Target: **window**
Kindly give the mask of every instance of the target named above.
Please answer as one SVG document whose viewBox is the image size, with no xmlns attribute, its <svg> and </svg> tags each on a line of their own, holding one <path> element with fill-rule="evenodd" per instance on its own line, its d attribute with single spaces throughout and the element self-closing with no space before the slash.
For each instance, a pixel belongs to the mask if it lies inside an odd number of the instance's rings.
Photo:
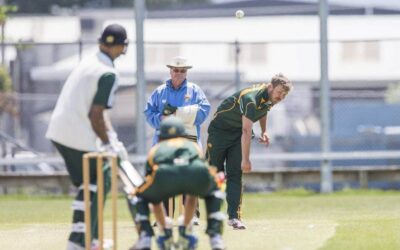
<svg viewBox="0 0 400 250">
<path fill-rule="evenodd" d="M 146 58 L 145 63 L 146 63 L 146 67 L 152 67 L 160 65 L 164 65 L 169 62 L 172 58 L 180 54 L 180 50 L 179 46 L 175 45 L 147 45 L 145 49 L 145 54 Z"/>
<path fill-rule="evenodd" d="M 372 42 L 344 42 L 342 45 L 342 54 L 341 56 L 343 61 L 349 62 L 378 61 L 380 57 L 380 48 L 379 43 L 375 41 L 370 41 Z"/>
<path fill-rule="evenodd" d="M 83 18 L 80 20 L 81 28 L 84 31 L 92 31 L 95 27 L 95 20 L 91 18 Z"/>
<path fill-rule="evenodd" d="M 240 44 L 240 52 L 239 56 L 240 56 L 239 60 L 244 63 L 254 65 L 265 64 L 267 60 L 267 45 L 265 44 Z M 231 46 L 230 45 L 229 60 L 230 62 L 234 62 L 235 58 L 235 48 Z"/>
</svg>

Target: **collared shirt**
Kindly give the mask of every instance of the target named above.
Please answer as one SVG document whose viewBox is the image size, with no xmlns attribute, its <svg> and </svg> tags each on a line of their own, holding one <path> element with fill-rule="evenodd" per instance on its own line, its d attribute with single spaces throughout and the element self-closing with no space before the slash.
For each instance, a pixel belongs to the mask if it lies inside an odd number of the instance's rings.
<svg viewBox="0 0 400 250">
<path fill-rule="evenodd" d="M 210 128 L 211 127 L 224 130 L 233 131 L 240 131 L 242 128 L 242 115 L 249 119 L 253 122 L 257 121 L 266 115 L 273 105 L 269 98 L 266 84 L 259 84 L 242 90 L 237 92 L 231 96 L 225 99 L 218 108 L 210 124 Z"/>
<path fill-rule="evenodd" d="M 194 83 L 189 82 L 185 79 L 181 86 L 177 89 L 173 88 L 171 78 L 165 82 L 167 83 L 161 85 L 156 89 L 152 93 L 147 102 L 146 108 L 144 112 L 146 116 L 147 122 L 157 131 L 159 130 L 161 119 L 163 109 L 165 104 L 169 104 L 176 107 L 182 107 L 197 104 L 199 105 L 199 110 L 198 110 L 194 124 L 196 126 L 198 138 L 198 141 L 200 141 L 200 125 L 204 122 L 208 115 L 210 110 L 210 105 L 204 93 L 199 86 Z M 153 145 L 158 142 L 158 138 L 157 133 L 155 133 L 153 139 Z"/>
</svg>

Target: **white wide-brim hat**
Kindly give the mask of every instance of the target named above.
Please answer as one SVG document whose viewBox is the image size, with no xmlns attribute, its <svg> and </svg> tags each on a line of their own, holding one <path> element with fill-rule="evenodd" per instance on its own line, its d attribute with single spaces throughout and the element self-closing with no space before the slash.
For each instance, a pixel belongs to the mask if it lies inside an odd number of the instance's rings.
<svg viewBox="0 0 400 250">
<path fill-rule="evenodd" d="M 173 58 L 172 57 L 171 63 L 167 64 L 166 66 L 169 68 L 184 68 L 188 69 L 192 68 L 192 65 L 189 65 L 187 59 L 184 57 L 178 56 Z"/>
</svg>

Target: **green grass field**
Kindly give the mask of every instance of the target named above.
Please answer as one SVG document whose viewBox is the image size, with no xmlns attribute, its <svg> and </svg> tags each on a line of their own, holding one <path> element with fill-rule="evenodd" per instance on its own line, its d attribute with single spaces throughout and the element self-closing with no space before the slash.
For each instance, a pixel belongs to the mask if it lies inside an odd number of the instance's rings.
<svg viewBox="0 0 400 250">
<path fill-rule="evenodd" d="M 266 194 L 245 194 L 244 199 L 244 220 L 248 226 L 248 230 L 242 231 L 235 231 L 226 226 L 224 234 L 228 249 L 232 250 L 255 249 L 275 249 L 284 250 L 307 249 L 358 249 L 363 250 L 400 249 L 400 192 L 366 191 L 357 191 L 349 190 L 327 195 L 321 195 L 301 190 Z M 72 197 L 41 197 L 11 196 L 0 196 L 0 248 L 18 250 L 27 249 L 44 250 L 65 249 L 66 240 L 70 226 L 71 207 Z M 125 200 L 121 197 L 119 204 L 118 228 L 119 232 L 118 241 L 119 249 L 128 249 L 136 239 L 135 229 L 128 213 Z M 199 249 L 209 249 L 208 240 L 203 233 L 205 224 L 203 211 L 201 225 L 195 229 L 200 237 Z M 106 234 L 110 235 L 110 210 L 107 206 L 106 217 Z"/>
</svg>

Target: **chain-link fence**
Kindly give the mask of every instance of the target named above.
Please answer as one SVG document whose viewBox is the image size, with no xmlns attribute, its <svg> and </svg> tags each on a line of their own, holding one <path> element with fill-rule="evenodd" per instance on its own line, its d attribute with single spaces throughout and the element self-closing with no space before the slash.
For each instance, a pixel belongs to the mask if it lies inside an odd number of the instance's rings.
<svg viewBox="0 0 400 250">
<path fill-rule="evenodd" d="M 170 75 L 165 65 L 174 55 L 186 55 L 195 67 L 188 73 L 188 79 L 199 84 L 206 94 L 212 106 L 212 112 L 202 127 L 202 141 L 204 146 L 207 136 L 207 127 L 213 113 L 221 101 L 238 89 L 260 82 L 267 82 L 274 73 L 283 72 L 293 80 L 295 88 L 284 101 L 271 110 L 268 121 L 271 144 L 267 149 L 253 141 L 252 153 L 256 155 L 269 155 L 281 153 L 320 152 L 320 121 L 318 71 L 318 44 L 314 41 L 304 41 L 292 42 L 277 41 L 273 42 L 209 42 L 145 43 L 145 64 L 148 95 Z M 383 41 L 332 41 L 330 48 L 332 70 L 331 93 L 331 143 L 332 151 L 339 152 L 378 150 L 400 150 L 400 118 L 397 114 L 400 109 L 398 75 L 389 75 L 380 64 L 387 64 L 384 59 L 388 49 L 395 49 L 400 52 L 400 42 L 396 40 Z M 7 48 L 14 48 L 15 58 L 10 64 L 15 93 L 8 96 L 17 112 L 8 112 L 2 105 L 0 121 L 1 131 L 28 147 L 19 151 L 30 149 L 45 154 L 52 154 L 56 151 L 45 137 L 45 133 L 51 113 L 63 84 L 70 71 L 76 66 L 80 59 L 97 50 L 97 45 L 93 42 L 80 42 L 72 44 L 37 44 L 33 43 L 7 44 Z M 131 154 L 139 146 L 135 142 L 135 123 L 137 115 L 143 115 L 142 111 L 136 111 L 135 68 L 135 44 L 131 44 L 126 55 L 116 61 L 116 67 L 121 73 L 121 84 L 111 116 L 112 120 L 121 140 L 126 144 Z M 280 166 L 320 166 L 316 161 L 303 161 L 266 160 L 255 162 L 256 168 Z M 356 165 L 382 165 L 399 164 L 397 160 L 389 159 L 367 160 L 337 160 L 332 163 L 337 166 Z M 2 137 L 2 156 L 15 153 L 8 139 Z M 153 131 L 148 125 L 147 130 L 147 148 L 150 148 Z M 376 65 L 374 78 L 369 77 L 371 65 Z M 363 72 L 359 60 L 363 61 L 366 70 Z M 257 137 L 259 129 L 256 124 L 254 131 Z M 343 68 L 341 62 L 351 69 Z"/>
</svg>

